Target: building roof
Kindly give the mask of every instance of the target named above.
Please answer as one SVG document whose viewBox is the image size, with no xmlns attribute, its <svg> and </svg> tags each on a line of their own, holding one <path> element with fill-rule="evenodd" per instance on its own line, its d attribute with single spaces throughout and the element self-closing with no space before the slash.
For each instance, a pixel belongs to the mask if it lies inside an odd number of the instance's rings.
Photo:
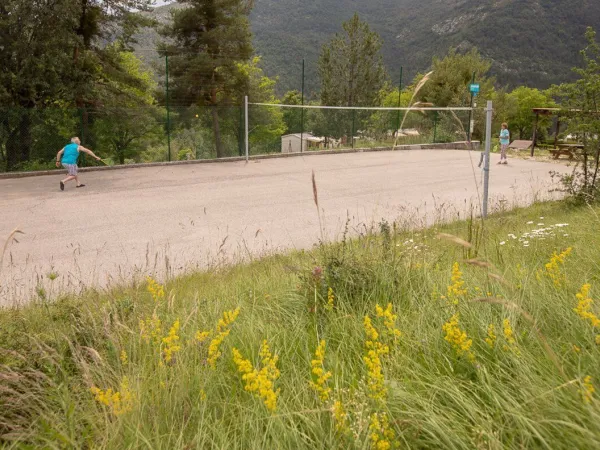
<svg viewBox="0 0 600 450">
<path fill-rule="evenodd" d="M 289 137 L 296 137 L 300 139 L 301 138 L 307 141 L 316 142 L 321 142 L 325 139 L 323 138 L 317 137 L 313 135 L 310 133 L 302 133 L 304 134 L 298 133 L 292 133 L 294 134 L 283 135 L 282 138 Z"/>
</svg>

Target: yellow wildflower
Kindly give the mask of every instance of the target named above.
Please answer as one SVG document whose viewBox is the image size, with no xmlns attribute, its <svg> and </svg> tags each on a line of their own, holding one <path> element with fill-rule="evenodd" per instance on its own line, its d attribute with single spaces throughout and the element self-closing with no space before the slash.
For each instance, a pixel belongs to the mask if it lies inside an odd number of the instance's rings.
<svg viewBox="0 0 600 450">
<path fill-rule="evenodd" d="M 110 409 L 110 410 L 115 416 L 119 416 L 131 411 L 133 408 L 133 398 L 129 387 L 129 383 L 127 377 L 123 377 L 118 391 L 114 391 L 110 388 L 104 391 L 94 386 L 90 390 L 94 396 L 96 401 L 97 401 Z"/>
<path fill-rule="evenodd" d="M 379 334 L 372 324 L 370 317 L 367 315 L 364 320 L 364 327 L 367 339 L 365 342 L 366 354 L 363 358 L 367 371 L 367 385 L 369 392 L 369 397 L 375 400 L 383 401 L 387 394 L 387 389 L 384 384 L 384 380 L 381 357 L 389 353 L 389 347 L 378 341 Z"/>
<path fill-rule="evenodd" d="M 515 352 L 518 356 L 520 353 L 516 345 L 516 341 L 514 335 L 509 319 L 503 319 L 503 332 L 505 340 L 507 344 L 502 347 L 506 351 L 511 350 Z"/>
<path fill-rule="evenodd" d="M 178 333 L 180 326 L 179 318 L 173 324 L 169 331 L 168 335 L 161 340 L 164 345 L 163 352 L 164 359 L 167 364 L 175 363 L 175 354 L 181 350 L 181 346 L 179 344 L 180 338 Z"/>
<path fill-rule="evenodd" d="M 589 292 L 591 288 L 591 284 L 584 284 L 581 289 L 579 293 L 576 294 L 578 301 L 577 307 L 573 309 L 584 321 L 589 321 L 593 328 L 600 328 L 600 320 L 591 310 L 593 307 L 593 300 L 589 296 Z"/>
<path fill-rule="evenodd" d="M 585 404 L 591 404 L 595 390 L 594 386 L 592 382 L 592 377 L 588 375 L 584 378 L 581 389 L 579 391 Z"/>
<path fill-rule="evenodd" d="M 151 277 L 147 276 L 147 290 L 151 295 L 155 302 L 159 302 L 160 300 L 164 299 L 165 295 L 164 286 L 160 284 L 155 280 Z"/>
<path fill-rule="evenodd" d="M 559 254 L 554 252 L 549 262 L 545 266 L 547 276 L 551 279 L 554 285 L 558 288 L 562 286 L 566 280 L 563 272 L 562 274 L 561 268 L 564 264 L 566 257 L 571 253 L 572 249 L 571 246 L 564 251 Z"/>
<path fill-rule="evenodd" d="M 148 343 L 153 342 L 159 344 L 161 340 L 162 330 L 162 326 L 160 318 L 158 317 L 156 313 L 153 313 L 152 317 L 146 320 L 140 319 L 139 324 L 141 332 L 141 337 Z"/>
<path fill-rule="evenodd" d="M 275 381 L 279 378 L 280 372 L 277 368 L 278 356 L 273 356 L 270 351 L 267 341 L 265 339 L 260 349 L 261 365 L 260 369 L 253 367 L 249 360 L 244 359 L 240 352 L 233 347 L 232 352 L 233 360 L 242 376 L 242 380 L 245 381 L 245 390 L 261 398 L 268 410 L 272 412 L 276 410 L 277 400 L 279 394 L 279 390 L 275 391 L 274 386 Z"/>
<path fill-rule="evenodd" d="M 326 402 L 329 398 L 331 392 L 331 388 L 327 386 L 328 381 L 332 374 L 330 371 L 325 372 L 324 367 L 325 348 L 326 344 L 325 340 L 321 340 L 315 352 L 315 357 L 311 362 L 312 370 L 315 380 L 310 382 L 310 386 L 315 390 L 322 402 Z"/>
<path fill-rule="evenodd" d="M 395 438 L 395 433 L 391 427 L 390 428 L 389 420 L 386 413 L 374 413 L 370 415 L 369 435 L 372 449 L 377 450 L 387 450 L 391 449 Z"/>
<path fill-rule="evenodd" d="M 206 331 L 202 332 L 198 331 L 195 336 L 195 338 L 199 343 L 203 343 L 204 342 L 210 337 L 211 333 L 212 332 Z"/>
<path fill-rule="evenodd" d="M 338 432 L 343 434 L 348 432 L 349 430 L 348 420 L 348 416 L 345 410 L 341 401 L 339 400 L 335 400 L 332 406 L 332 413 L 336 429 Z"/>
<path fill-rule="evenodd" d="M 126 352 L 124 351 L 126 350 L 121 350 L 120 357 L 121 362 L 123 366 L 127 365 L 128 361 L 128 357 Z"/>
<path fill-rule="evenodd" d="M 581 352 L 581 348 L 578 346 L 574 344 L 573 344 L 572 348 L 575 353 L 579 353 Z"/>
<path fill-rule="evenodd" d="M 387 307 L 385 310 L 377 304 L 376 307 L 376 316 L 383 319 L 387 332 L 391 336 L 396 338 L 401 336 L 401 332 L 396 327 L 397 315 L 392 313 L 392 304 L 388 303 Z"/>
<path fill-rule="evenodd" d="M 485 341 L 488 345 L 490 348 L 494 348 L 497 337 L 495 333 L 495 326 L 491 323 L 488 327 L 487 332 L 487 336 L 485 340 Z"/>
<path fill-rule="evenodd" d="M 466 296 L 467 291 L 464 287 L 464 282 L 462 277 L 462 273 L 460 270 L 459 265 L 456 261 L 453 265 L 452 270 L 451 282 L 452 284 L 447 287 L 447 294 L 446 299 L 448 304 L 458 305 L 460 299 Z"/>
<path fill-rule="evenodd" d="M 445 333 L 445 340 L 453 346 L 458 356 L 465 356 L 470 361 L 475 361 L 475 355 L 471 352 L 472 340 L 468 338 L 466 332 L 462 331 L 459 326 L 459 314 L 457 313 L 446 323 L 444 324 L 442 328 Z"/>
<path fill-rule="evenodd" d="M 229 335 L 231 326 L 239 315 L 240 309 L 236 308 L 235 310 L 225 311 L 222 318 L 218 322 L 215 331 L 215 336 L 211 341 L 208 347 L 208 355 L 207 362 L 212 369 L 216 368 L 216 363 L 219 357 L 221 356 L 220 347 L 225 338 Z M 195 336 L 200 341 L 204 337 L 204 333 L 200 333 Z"/>
<path fill-rule="evenodd" d="M 335 296 L 334 295 L 333 290 L 330 286 L 328 289 L 327 304 L 324 308 L 328 311 L 332 311 L 334 307 Z"/>
<path fill-rule="evenodd" d="M 205 401 L 207 397 L 206 393 L 204 389 L 202 389 L 201 388 L 199 397 L 201 401 Z"/>
<path fill-rule="evenodd" d="M 595 339 L 596 344 L 599 345 L 600 345 L 600 335 L 597 335 Z"/>
</svg>

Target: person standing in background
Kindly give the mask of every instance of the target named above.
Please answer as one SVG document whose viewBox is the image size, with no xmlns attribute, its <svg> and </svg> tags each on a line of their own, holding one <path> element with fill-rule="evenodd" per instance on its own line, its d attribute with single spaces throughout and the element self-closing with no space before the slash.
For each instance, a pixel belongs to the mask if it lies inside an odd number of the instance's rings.
<svg viewBox="0 0 600 450">
<path fill-rule="evenodd" d="M 501 154 L 501 158 L 498 164 L 507 164 L 507 155 L 508 147 L 510 143 L 510 134 L 507 123 L 502 123 L 502 127 L 499 138 L 500 138 Z"/>
</svg>

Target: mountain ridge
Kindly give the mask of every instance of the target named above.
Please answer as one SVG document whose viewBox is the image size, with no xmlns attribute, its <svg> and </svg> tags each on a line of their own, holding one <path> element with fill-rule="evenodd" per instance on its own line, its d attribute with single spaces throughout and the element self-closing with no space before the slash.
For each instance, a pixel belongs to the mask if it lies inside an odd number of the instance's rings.
<svg viewBox="0 0 600 450">
<path fill-rule="evenodd" d="M 397 85 L 401 66 L 404 72 L 404 85 L 416 74 L 428 70 L 433 56 L 443 56 L 452 46 L 464 52 L 476 46 L 483 56 L 492 61 L 492 73 L 501 85 L 516 86 L 522 84 L 542 88 L 573 78 L 571 68 L 580 62 L 579 50 L 585 45 L 584 34 L 586 27 L 600 24 L 600 2 L 591 0 L 430 0 L 372 0 L 368 3 L 357 0 L 315 0 L 309 3 L 292 0 L 256 0 L 250 19 L 256 53 L 262 57 L 262 64 L 268 76 L 279 76 L 278 91 L 301 88 L 302 74 L 302 59 L 306 60 L 306 86 L 308 94 L 316 95 L 318 89 L 317 62 L 322 44 L 341 30 L 341 24 L 356 12 L 383 38 L 382 53 L 393 83 Z M 151 15 L 161 21 L 168 20 L 170 8 L 177 7 L 172 4 L 155 8 Z"/>
</svg>

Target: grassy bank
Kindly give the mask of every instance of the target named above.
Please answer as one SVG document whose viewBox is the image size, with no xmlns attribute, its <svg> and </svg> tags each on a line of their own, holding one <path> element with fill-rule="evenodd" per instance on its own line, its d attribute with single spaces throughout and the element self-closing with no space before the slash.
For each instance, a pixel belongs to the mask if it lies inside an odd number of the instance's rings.
<svg viewBox="0 0 600 450">
<path fill-rule="evenodd" d="M 483 230 L 480 223 L 458 222 L 441 228 L 407 232 L 383 222 L 376 234 L 306 252 L 273 257 L 215 273 L 201 273 L 172 280 L 164 287 L 155 282 L 105 293 L 89 292 L 82 296 L 0 312 L 0 443 L 8 448 L 27 446 L 53 448 L 318 448 L 600 448 L 600 389 L 600 300 L 590 305 L 588 298 L 600 298 L 600 258 L 599 211 L 551 202 L 490 219 Z M 452 237 L 438 238 L 440 231 L 464 239 L 469 245 Z"/>
</svg>

